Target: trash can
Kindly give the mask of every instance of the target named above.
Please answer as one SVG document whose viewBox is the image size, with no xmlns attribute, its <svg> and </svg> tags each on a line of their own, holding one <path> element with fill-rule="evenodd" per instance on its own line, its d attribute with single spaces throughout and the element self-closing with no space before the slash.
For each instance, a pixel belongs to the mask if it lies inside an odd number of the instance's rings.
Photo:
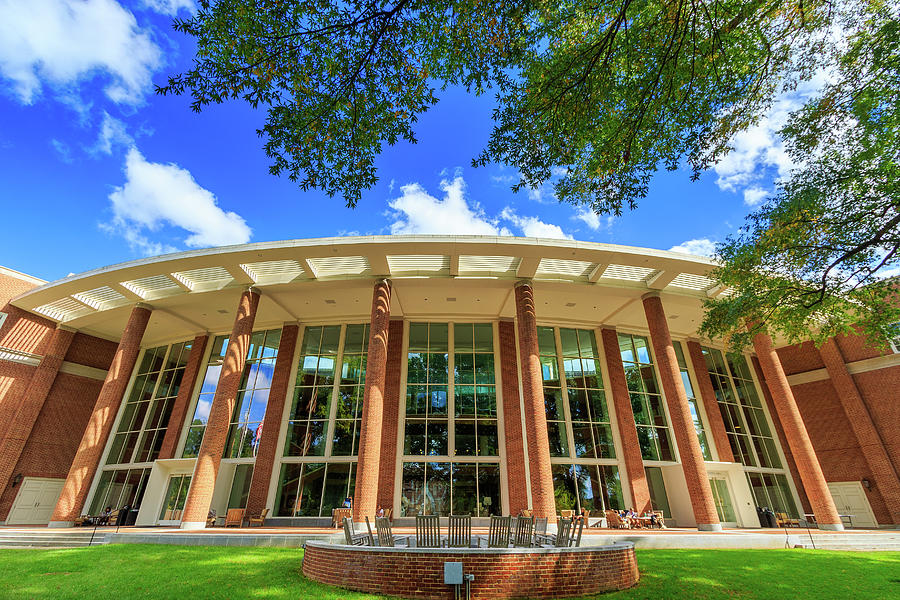
<svg viewBox="0 0 900 600">
<path fill-rule="evenodd" d="M 761 527 L 766 528 L 768 527 L 768 520 L 764 511 L 761 507 L 757 506 L 756 509 L 757 516 Z"/>
<path fill-rule="evenodd" d="M 126 525 L 128 519 L 131 511 L 129 506 L 126 505 L 119 510 L 116 522 L 115 524 L 117 527 Z"/>
<path fill-rule="evenodd" d="M 775 513 L 770 509 L 766 507 L 765 512 L 766 518 L 768 523 L 768 527 L 773 528 L 777 528 L 778 526 Z"/>
</svg>

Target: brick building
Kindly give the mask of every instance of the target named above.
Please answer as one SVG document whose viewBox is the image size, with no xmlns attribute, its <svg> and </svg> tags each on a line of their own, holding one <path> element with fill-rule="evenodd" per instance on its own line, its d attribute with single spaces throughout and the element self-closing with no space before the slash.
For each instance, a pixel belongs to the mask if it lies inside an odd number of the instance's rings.
<svg viewBox="0 0 900 600">
<path fill-rule="evenodd" d="M 352 496 L 356 520 L 388 507 L 399 521 L 420 513 L 487 515 L 516 513 L 524 508 L 552 518 L 561 510 L 660 509 L 671 525 L 711 529 L 759 526 L 756 507 L 814 517 L 823 529 L 900 525 L 900 354 L 869 347 L 857 336 L 790 347 L 761 335 L 746 355 L 727 353 L 719 342 L 697 337 L 703 299 L 729 292 L 706 276 L 713 265 L 708 259 L 654 250 L 577 242 L 493 237 L 393 236 L 287 241 L 194 251 L 115 265 L 48 283 L 2 268 L 0 276 L 0 523 L 67 526 L 81 515 L 128 506 L 133 523 L 204 527 L 209 512 L 243 507 L 252 516 L 268 507 L 271 524 L 302 525 L 330 520 L 331 510 Z"/>
</svg>

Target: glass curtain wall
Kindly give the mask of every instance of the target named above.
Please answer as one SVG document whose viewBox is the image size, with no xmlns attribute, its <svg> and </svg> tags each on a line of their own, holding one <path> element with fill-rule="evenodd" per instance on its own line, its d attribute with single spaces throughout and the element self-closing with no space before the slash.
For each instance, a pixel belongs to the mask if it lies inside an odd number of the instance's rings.
<svg viewBox="0 0 900 600">
<path fill-rule="evenodd" d="M 704 459 L 708 461 L 712 461 L 712 454 L 698 406 L 698 400 L 694 391 L 686 361 L 684 351 L 681 342 L 675 341 L 673 343 L 683 384 L 685 389 L 692 418 Z"/>
<path fill-rule="evenodd" d="M 121 410 L 122 414 L 105 464 L 111 465 L 149 463 L 157 459 L 166 431 L 174 402 L 179 392 L 181 383 L 192 345 L 190 341 L 145 350 L 139 365 L 128 397 Z"/>
<path fill-rule="evenodd" d="M 731 353 L 726 356 L 722 351 L 713 348 L 703 347 L 710 378 L 714 388 L 727 433 L 735 458 L 747 467 L 757 467 L 781 470 L 782 466 L 761 402 L 754 385 L 746 358 L 742 355 Z"/>
<path fill-rule="evenodd" d="M 600 512 L 606 509 L 624 507 L 609 412 L 604 389 L 599 353 L 594 332 L 586 329 L 543 327 L 538 327 L 538 342 L 551 453 L 552 470 L 557 511 L 570 509 Z"/>
<path fill-rule="evenodd" d="M 329 517 L 333 509 L 341 506 L 345 498 L 353 495 L 362 413 L 369 332 L 367 323 L 305 327 L 300 352 L 276 499 L 274 516 L 289 517 Z"/>
<path fill-rule="evenodd" d="M 262 431 L 262 422 L 264 417 L 281 334 L 280 328 L 271 330 L 253 332 L 245 359 L 239 387 L 223 458 L 251 458 L 255 457 Z M 186 458 L 198 456 L 228 344 L 228 335 L 215 338 L 205 372 L 202 386 L 191 422 L 182 456 Z"/>
<path fill-rule="evenodd" d="M 618 340 L 633 412 L 643 459 L 655 461 L 674 461 L 675 457 L 669 428 L 648 339 L 643 336 L 619 333 Z"/>
<path fill-rule="evenodd" d="M 489 323 L 411 323 L 409 327 L 408 346 L 400 516 L 413 516 L 417 514 L 465 514 L 480 517 L 500 514 L 502 510 L 500 482 L 499 443 L 494 354 L 493 325 Z"/>
</svg>

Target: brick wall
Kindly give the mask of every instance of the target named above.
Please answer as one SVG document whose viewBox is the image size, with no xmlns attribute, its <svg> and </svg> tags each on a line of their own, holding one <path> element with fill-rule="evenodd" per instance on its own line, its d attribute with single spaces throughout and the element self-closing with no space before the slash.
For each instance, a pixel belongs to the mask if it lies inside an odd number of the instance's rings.
<svg viewBox="0 0 900 600">
<path fill-rule="evenodd" d="M 387 357 L 384 397 L 384 408 L 381 441 L 381 457 L 379 468 L 377 507 L 392 508 L 394 496 L 397 454 L 398 425 L 401 407 L 405 410 L 405 404 L 400 397 L 402 366 L 404 359 L 402 351 L 404 324 L 402 320 L 392 320 L 389 325 Z"/>
<path fill-rule="evenodd" d="M 76 332 L 65 358 L 66 361 L 100 369 L 106 370 L 112 362 L 118 343 L 85 334 L 80 332 Z"/>
<path fill-rule="evenodd" d="M 540 550 L 518 550 L 488 549 L 459 552 L 435 550 L 414 550 L 337 546 L 319 542 L 309 542 L 306 546 L 302 568 L 303 574 L 316 581 L 357 591 L 409 598 L 454 598 L 454 587 L 444 584 L 444 562 L 463 562 L 463 572 L 475 576 L 471 589 L 471 597 L 475 599 L 575 597 L 629 588 L 638 583 L 639 575 L 633 545 L 629 543 L 605 547 Z"/>
<path fill-rule="evenodd" d="M 61 373 L 57 377 L 43 406 L 33 429 L 13 472 L 25 476 L 65 479 L 103 382 L 99 380 Z M 0 495 L 0 521 L 5 520 L 19 488 L 7 487 Z"/>
<path fill-rule="evenodd" d="M 518 364 L 516 350 L 515 325 L 513 321 L 499 321 L 499 331 L 501 376 L 505 441 L 506 441 L 506 460 L 508 484 L 507 495 L 509 506 L 509 514 L 516 515 L 523 509 L 528 509 L 526 470 L 522 424 L 522 417 L 518 376 Z"/>
</svg>

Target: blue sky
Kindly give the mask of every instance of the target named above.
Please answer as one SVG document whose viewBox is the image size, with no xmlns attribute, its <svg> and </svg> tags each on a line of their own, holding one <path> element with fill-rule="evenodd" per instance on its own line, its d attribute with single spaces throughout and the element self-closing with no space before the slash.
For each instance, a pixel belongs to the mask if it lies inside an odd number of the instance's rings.
<svg viewBox="0 0 900 600">
<path fill-rule="evenodd" d="M 735 151 L 698 182 L 690 182 L 688 172 L 660 173 L 652 182 L 650 195 L 635 210 L 617 218 L 598 217 L 555 201 L 549 188 L 514 194 L 509 188 L 517 172 L 507 167 L 472 168 L 469 161 L 485 146 L 491 129 L 492 96 L 475 98 L 453 88 L 419 121 L 417 145 L 402 144 L 386 149 L 378 161 L 379 183 L 365 194 L 356 210 L 317 191 L 304 192 L 285 178 L 272 177 L 256 131 L 265 115 L 238 102 L 212 107 L 197 115 L 189 110 L 189 98 L 155 96 L 152 85 L 191 65 L 194 42 L 171 29 L 173 15 L 189 16 L 194 0 L 0 0 L 0 199 L 6 224 L 0 246 L 0 265 L 51 280 L 93 268 L 160 253 L 227 244 L 337 235 L 408 233 L 476 233 L 557 237 L 705 253 L 737 228 L 790 166 L 774 133 L 797 97 L 782 97 L 760 125 L 734 139 Z"/>
</svg>

